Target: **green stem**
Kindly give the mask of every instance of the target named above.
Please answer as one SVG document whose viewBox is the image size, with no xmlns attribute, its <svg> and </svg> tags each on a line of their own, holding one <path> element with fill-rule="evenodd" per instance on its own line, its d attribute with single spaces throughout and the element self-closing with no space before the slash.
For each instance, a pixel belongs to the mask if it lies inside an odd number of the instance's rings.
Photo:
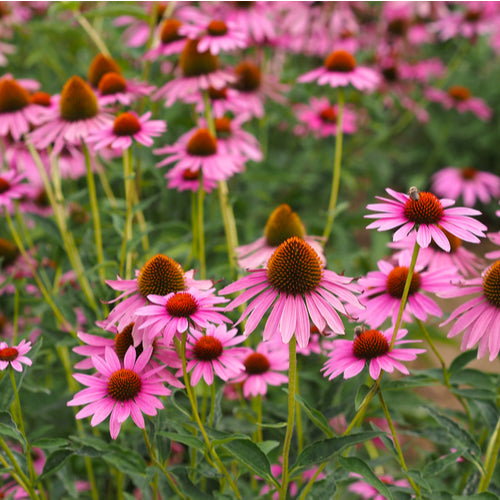
<svg viewBox="0 0 500 500">
<path fill-rule="evenodd" d="M 297 376 L 296 349 L 296 338 L 294 334 L 290 340 L 289 345 L 289 374 L 288 397 L 288 415 L 287 426 L 283 448 L 283 459 L 282 478 L 279 496 L 279 500 L 285 500 L 287 496 L 288 483 L 289 479 L 289 455 L 293 431 L 294 426 L 295 400 Z"/>
<path fill-rule="evenodd" d="M 90 38 L 94 43 L 99 51 L 105 56 L 110 58 L 111 55 L 105 44 L 100 36 L 84 16 L 81 15 L 81 13 L 75 10 L 73 13 L 77 21 L 82 27 L 86 32 Z"/>
<path fill-rule="evenodd" d="M 15 290 L 14 299 L 14 309 L 13 328 L 13 332 L 12 345 L 16 344 L 18 332 L 19 322 L 19 290 L 16 286 Z"/>
<path fill-rule="evenodd" d="M 343 89 L 339 86 L 338 93 L 337 118 L 336 129 L 335 151 L 334 160 L 332 185 L 329 204 L 328 208 L 327 221 L 323 235 L 324 239 L 324 244 L 326 244 L 330 235 L 335 216 L 335 210 L 338 198 L 340 179 L 342 153 L 343 141 L 343 122 L 344 100 L 344 96 Z"/>
<path fill-rule="evenodd" d="M 211 383 L 213 384 L 210 387 L 210 407 L 209 422 L 209 426 L 212 427 L 213 425 L 214 418 L 215 414 L 215 400 L 216 396 L 215 383 Z"/>
<path fill-rule="evenodd" d="M 488 444 L 487 450 L 485 458 L 485 473 L 482 477 L 479 484 L 478 489 L 478 493 L 486 492 L 492 478 L 496 465 L 499 453 L 500 447 L 500 418 L 497 423 L 494 431 Z"/>
<path fill-rule="evenodd" d="M 196 259 L 198 252 L 199 245 L 198 240 L 198 234 L 197 215 L 198 211 L 197 206 L 197 194 L 192 191 L 191 194 L 191 216 L 192 238 L 192 249 L 191 251 L 194 258 Z"/>
<path fill-rule="evenodd" d="M 257 443 L 264 441 L 263 440 L 262 417 L 262 398 L 260 394 L 252 399 L 252 407 L 256 414 L 256 421 L 257 427 L 256 431 L 254 435 L 254 441 Z"/>
<path fill-rule="evenodd" d="M 132 239 L 133 228 L 132 224 L 133 220 L 134 186 L 134 179 L 132 161 L 132 148 L 129 148 L 123 151 L 123 164 L 124 186 L 126 205 L 126 212 L 124 232 L 122 242 L 120 258 L 120 272 L 122 276 L 125 275 L 125 279 L 131 279 L 132 263 L 132 254 L 130 249 L 127 250 L 127 246 Z"/>
<path fill-rule="evenodd" d="M 309 492 L 312 487 L 315 483 L 317 478 L 326 466 L 328 462 L 324 462 L 319 466 L 314 474 L 310 479 L 306 486 L 302 492 L 300 498 L 299 496 L 299 500 L 306 500 Z"/>
<path fill-rule="evenodd" d="M 197 201 L 197 225 L 198 247 L 198 254 L 200 265 L 200 278 L 205 280 L 206 276 L 206 263 L 205 246 L 204 223 L 204 203 L 205 191 L 204 191 L 202 174 L 200 174 Z"/>
<path fill-rule="evenodd" d="M 297 454 L 300 454 L 303 449 L 303 445 L 304 441 L 303 437 L 302 416 L 301 408 L 300 403 L 296 402 L 296 424 L 297 446 Z M 297 380 L 296 383 L 296 394 L 299 394 L 300 389 L 299 386 L 299 370 L 297 370 L 296 375 Z"/>
</svg>

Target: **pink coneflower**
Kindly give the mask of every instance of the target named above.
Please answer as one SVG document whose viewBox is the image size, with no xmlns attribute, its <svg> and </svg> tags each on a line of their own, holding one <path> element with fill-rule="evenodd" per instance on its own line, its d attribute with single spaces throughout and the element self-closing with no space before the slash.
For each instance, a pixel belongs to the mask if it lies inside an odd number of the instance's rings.
<svg viewBox="0 0 500 500">
<path fill-rule="evenodd" d="M 432 178 L 432 191 L 438 195 L 457 200 L 461 195 L 463 200 L 464 205 L 472 207 L 476 202 L 476 198 L 480 200 L 483 204 L 489 203 L 492 198 L 497 198 L 500 194 L 500 177 L 492 173 L 478 170 L 473 167 L 466 167 L 462 168 L 452 167 L 446 167 L 435 173 Z"/>
<path fill-rule="evenodd" d="M 364 499 L 369 500 L 386 500 L 386 497 L 378 492 L 376 488 L 367 483 L 363 479 L 349 485 L 348 490 L 359 495 Z M 392 476 L 388 475 L 380 475 L 378 478 L 385 484 L 408 488 L 410 488 L 409 482 L 405 479 L 395 480 Z M 352 477 L 362 477 L 357 474 L 352 473 Z"/>
<path fill-rule="evenodd" d="M 10 213 L 14 212 L 15 201 L 19 200 L 28 194 L 29 192 L 27 185 L 22 183 L 25 177 L 25 174 L 18 174 L 15 170 L 10 170 L 6 172 L 0 172 L 0 210 L 6 209 Z"/>
<path fill-rule="evenodd" d="M 402 340 L 407 334 L 407 330 L 401 328 L 397 334 L 396 340 L 391 350 L 390 345 L 393 333 L 393 327 L 383 331 L 374 329 L 368 330 L 359 327 L 354 330 L 356 334 L 354 340 L 339 339 L 332 342 L 332 349 L 328 354 L 328 359 L 320 371 L 324 371 L 324 376 L 331 380 L 342 373 L 345 380 L 359 374 L 368 363 L 370 378 L 377 380 L 382 370 L 392 374 L 395 369 L 408 376 L 409 372 L 403 362 L 416 360 L 418 354 L 424 353 L 426 349 L 395 347 L 404 344 L 421 341 Z"/>
<path fill-rule="evenodd" d="M 442 230 L 446 230 L 451 234 L 465 241 L 476 243 L 480 241 L 477 236 L 485 237 L 486 226 L 470 217 L 482 214 L 478 210 L 462 207 L 449 208 L 455 204 L 455 200 L 443 198 L 439 199 L 433 194 L 429 192 L 420 192 L 415 188 L 410 188 L 410 196 L 387 188 L 386 192 L 395 200 L 377 196 L 376 198 L 384 202 L 367 205 L 367 209 L 378 213 L 365 215 L 365 218 L 378 219 L 367 226 L 368 229 L 375 228 L 379 231 L 384 231 L 400 227 L 393 235 L 393 241 L 398 241 L 407 236 L 414 228 L 417 233 L 417 241 L 420 246 L 426 248 L 433 241 L 445 251 L 450 251 L 450 242 Z"/>
<path fill-rule="evenodd" d="M 171 345 L 176 334 L 181 334 L 191 326 L 199 329 L 207 328 L 210 323 L 219 324 L 231 321 L 222 314 L 215 305 L 225 303 L 228 299 L 216 296 L 213 288 L 205 291 L 201 291 L 195 288 L 191 288 L 185 291 L 173 292 L 165 296 L 155 295 L 148 295 L 148 300 L 150 304 L 137 310 L 136 315 L 144 318 L 138 329 L 151 343 L 157 336 L 162 336 L 166 345 Z"/>
<path fill-rule="evenodd" d="M 147 297 L 151 294 L 163 296 L 173 292 L 183 291 L 193 286 L 201 290 L 211 288 L 212 282 L 208 280 L 204 281 L 194 280 L 194 270 L 184 272 L 180 264 L 170 257 L 161 254 L 157 254 L 148 260 L 140 270 L 136 270 L 134 279 L 127 280 L 119 278 L 115 280 L 107 280 L 106 283 L 115 290 L 122 292 L 117 298 L 108 303 L 113 303 L 125 298 L 122 302 L 115 306 L 101 326 L 106 329 L 116 324 L 119 331 L 123 330 L 128 325 L 136 320 L 135 311 L 148 303 Z"/>
<path fill-rule="evenodd" d="M 0 137 L 5 138 L 10 134 L 14 140 L 18 141 L 30 130 L 30 126 L 41 123 L 41 116 L 44 111 L 44 107 L 32 102 L 27 89 L 22 86 L 19 81 L 12 78 L 0 78 Z"/>
<path fill-rule="evenodd" d="M 338 106 L 331 104 L 328 98 L 324 97 L 319 98 L 311 97 L 309 105 L 298 105 L 296 108 L 297 119 L 305 126 L 306 131 L 311 131 L 319 137 L 335 136 L 337 133 L 337 122 Z M 355 133 L 357 129 L 356 120 L 356 114 L 348 108 L 344 108 L 343 113 L 342 129 L 344 134 L 350 134 Z"/>
<path fill-rule="evenodd" d="M 96 94 L 99 104 L 102 106 L 110 105 L 116 103 L 126 106 L 130 106 L 143 97 L 150 96 L 155 89 L 154 85 L 132 79 L 125 79 L 121 74 L 113 72 L 108 72 L 103 75 L 99 81 Z"/>
<path fill-rule="evenodd" d="M 344 50 L 336 50 L 329 55 L 325 60 L 323 66 L 300 76 L 297 81 L 301 83 L 316 81 L 317 84 L 322 85 L 328 84 L 332 87 L 342 87 L 351 84 L 359 90 L 369 92 L 374 90 L 378 85 L 380 81 L 380 77 L 377 72 L 369 68 L 357 65 L 356 60 L 352 54 Z"/>
<path fill-rule="evenodd" d="M 165 99 L 165 104 L 168 108 L 176 101 L 201 90 L 206 90 L 210 87 L 218 89 L 224 88 L 229 83 L 234 81 L 234 76 L 230 72 L 219 69 L 219 59 L 207 50 L 203 52 L 198 52 L 198 39 L 185 41 L 185 46 L 180 57 L 179 66 L 183 75 L 167 83 L 156 91 L 153 96 L 154 100 Z"/>
<path fill-rule="evenodd" d="M 250 270 L 251 274 L 223 288 L 219 293 L 223 295 L 247 289 L 225 308 L 231 310 L 253 298 L 238 322 L 246 319 L 244 335 L 249 335 L 257 326 L 267 311 L 272 310 L 263 332 L 263 340 L 268 340 L 274 335 L 279 332 L 284 343 L 288 343 L 295 333 L 299 347 L 307 346 L 310 336 L 310 322 L 311 320 L 321 333 L 328 326 L 334 333 L 344 334 L 344 327 L 338 313 L 347 314 L 343 302 L 350 304 L 354 308 L 362 308 L 354 294 L 358 290 L 352 283 L 352 279 L 323 268 L 320 258 L 313 248 L 302 239 L 294 236 L 281 243 L 274 252 L 268 262 L 266 269 Z"/>
<path fill-rule="evenodd" d="M 243 120 L 247 118 L 241 111 L 243 98 L 241 93 L 237 90 L 232 88 L 224 87 L 220 89 L 210 87 L 205 91 L 207 92 L 213 116 L 217 118 L 223 117 L 226 113 L 232 113 L 238 116 Z M 205 110 L 205 104 L 203 92 L 197 92 L 183 99 L 184 102 L 188 104 L 194 104 L 197 113 L 203 114 Z"/>
<path fill-rule="evenodd" d="M 186 44 L 186 37 L 179 32 L 179 30 L 183 25 L 182 21 L 176 18 L 170 18 L 164 20 L 159 28 L 158 43 L 144 55 L 145 59 L 154 60 L 161 56 L 169 56 L 175 54 L 180 54 L 183 50 Z"/>
<path fill-rule="evenodd" d="M 86 139 L 88 135 L 107 126 L 113 118 L 100 108 L 96 97 L 89 85 L 77 76 L 72 76 L 63 87 L 60 97 L 53 97 L 58 104 L 57 108 L 47 108 L 46 112 L 43 117 L 44 123 L 35 129 L 30 135 L 30 139 L 38 149 L 43 149 L 54 143 L 53 154 L 59 154 L 65 145 L 74 146 L 80 146 L 82 141 Z"/>
<path fill-rule="evenodd" d="M 458 85 L 452 85 L 446 91 L 432 87 L 427 88 L 424 93 L 427 98 L 431 101 L 440 103 L 445 109 L 455 109 L 460 113 L 464 113 L 468 111 L 472 112 L 479 118 L 484 121 L 488 121 L 492 117 L 493 111 L 486 103 L 483 99 L 477 97 L 473 97 L 470 90 L 467 87 Z"/>
<path fill-rule="evenodd" d="M 188 372 L 192 371 L 191 378 L 191 385 L 196 385 L 202 377 L 209 386 L 214 382 L 214 373 L 221 379 L 225 381 L 240 374 L 244 369 L 242 361 L 243 356 L 247 352 L 247 348 L 232 347 L 241 343 L 246 339 L 242 336 L 237 336 L 238 330 L 234 328 L 228 330 L 226 324 L 221 324 L 217 326 L 210 324 L 206 329 L 205 334 L 194 329 L 190 329 L 186 346 L 187 367 L 186 368 Z"/>
<path fill-rule="evenodd" d="M 236 251 L 239 266 L 244 269 L 255 269 L 261 267 L 266 267 L 267 263 L 277 247 L 287 239 L 294 236 L 302 239 L 309 244 L 318 255 L 321 261 L 322 266 L 326 266 L 326 258 L 324 254 L 321 237 L 308 236 L 304 226 L 298 214 L 292 211 L 291 207 L 287 204 L 282 204 L 273 211 L 267 221 L 264 230 L 264 236 L 249 244 L 237 247 Z"/>
<path fill-rule="evenodd" d="M 145 371 L 151 356 L 152 348 L 145 349 L 136 359 L 136 350 L 130 346 L 123 360 L 123 366 L 114 350 L 106 347 L 104 359 L 98 356 L 92 357 L 98 375 L 74 374 L 73 377 L 87 388 L 77 393 L 66 405 L 70 406 L 87 405 L 75 415 L 78 420 L 93 415 L 91 425 L 96 426 L 110 415 L 110 432 L 112 439 L 116 439 L 120 431 L 122 423 L 130 416 L 134 422 L 139 428 L 144 429 L 145 425 L 142 413 L 152 416 L 156 415 L 158 409 L 163 409 L 163 403 L 155 396 L 167 396 L 172 392 L 165 387 L 158 372 L 164 368 L 161 366 Z"/>
<path fill-rule="evenodd" d="M 364 291 L 359 298 L 360 302 L 366 307 L 358 315 L 357 320 L 377 329 L 388 317 L 395 324 L 401 302 L 403 292 L 409 269 L 408 264 L 396 266 L 381 259 L 378 263 L 379 271 L 370 271 L 365 278 L 359 279 L 358 283 L 363 287 Z M 431 299 L 420 292 L 427 292 L 436 293 L 448 290 L 452 282 L 458 280 L 456 268 L 448 268 L 432 271 L 422 271 L 420 266 L 416 267 L 412 277 L 407 301 L 402 318 L 406 322 L 411 322 L 411 315 L 423 321 L 427 319 L 428 314 L 439 317 L 443 314 L 438 305 Z"/>
<path fill-rule="evenodd" d="M 86 140 L 87 143 L 92 144 L 93 149 L 97 151 L 103 148 L 109 147 L 122 153 L 126 149 L 130 148 L 134 140 L 147 147 L 153 146 L 153 137 L 158 137 L 166 131 L 166 123 L 162 120 L 150 120 L 151 112 L 146 113 L 139 118 L 136 113 L 131 111 L 122 113 L 116 117 L 113 123 L 108 126 L 89 135 Z"/>
<path fill-rule="evenodd" d="M 200 178 L 202 178 L 203 188 L 206 193 L 210 193 L 218 185 L 218 181 L 201 175 L 201 170 L 192 170 L 190 167 L 179 169 L 175 168 L 169 171 L 164 177 L 168 180 L 167 187 L 170 189 L 175 189 L 179 191 L 183 191 L 187 190 L 197 192 L 199 188 Z"/>
<path fill-rule="evenodd" d="M 157 164 L 158 168 L 175 162 L 178 164 L 170 171 L 176 173 L 189 171 L 194 177 L 199 171 L 202 177 L 214 181 L 226 180 L 236 173 L 244 170 L 245 157 L 221 152 L 218 147 L 217 139 L 210 133 L 208 129 L 196 128 L 181 136 L 174 145 L 170 145 L 154 150 L 154 154 L 167 154 L 166 158 Z"/>
<path fill-rule="evenodd" d="M 245 398 L 255 397 L 259 395 L 266 395 L 268 385 L 277 386 L 284 384 L 288 382 L 288 377 L 286 373 L 289 367 L 289 351 L 279 339 L 276 341 L 260 342 L 254 352 L 250 348 L 243 359 L 245 371 L 230 382 L 235 383 L 243 383 L 243 394 Z"/>
<path fill-rule="evenodd" d="M 471 349 L 478 343 L 478 358 L 482 358 L 489 350 L 489 360 L 492 361 L 498 356 L 500 349 L 500 261 L 498 260 L 484 270 L 481 277 L 463 281 L 461 286 L 440 295 L 444 297 L 459 297 L 475 293 L 479 295 L 458 307 L 441 326 L 454 322 L 448 334 L 450 338 L 464 332 L 461 347 L 463 351 Z"/>
<path fill-rule="evenodd" d="M 31 350 L 31 342 L 23 340 L 16 346 L 10 347 L 6 342 L 0 341 L 0 371 L 6 370 L 9 365 L 17 372 L 22 372 L 22 364 L 29 366 L 31 366 L 33 361 L 24 355 Z"/>
</svg>

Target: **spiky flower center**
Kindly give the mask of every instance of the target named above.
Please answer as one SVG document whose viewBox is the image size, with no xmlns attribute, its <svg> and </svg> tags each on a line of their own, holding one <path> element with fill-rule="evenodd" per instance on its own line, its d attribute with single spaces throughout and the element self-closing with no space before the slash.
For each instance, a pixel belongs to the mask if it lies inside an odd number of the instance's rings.
<svg viewBox="0 0 500 500">
<path fill-rule="evenodd" d="M 326 123 L 335 123 L 337 119 L 337 113 L 334 107 L 333 106 L 329 106 L 324 108 L 320 111 L 319 115 L 322 121 Z"/>
<path fill-rule="evenodd" d="M 165 306 L 167 311 L 171 316 L 178 317 L 182 317 L 187 318 L 193 315 L 198 309 L 198 303 L 195 297 L 191 293 L 187 292 L 178 292 L 170 298 L 167 302 Z"/>
<path fill-rule="evenodd" d="M 187 181 L 191 181 L 198 180 L 200 175 L 200 169 L 195 170 L 190 168 L 189 168 L 184 171 L 182 175 L 183 179 Z"/>
<path fill-rule="evenodd" d="M 128 348 L 134 344 L 132 333 L 135 323 L 133 322 L 126 326 L 123 330 L 115 335 L 114 342 L 114 348 L 116 353 L 120 360 L 123 360 L 128 349 Z M 138 356 L 143 352 L 142 343 L 136 347 L 136 355 Z"/>
<path fill-rule="evenodd" d="M 33 104 L 39 105 L 45 107 L 49 107 L 51 103 L 51 96 L 49 93 L 40 91 L 36 92 L 30 96 L 30 102 Z"/>
<path fill-rule="evenodd" d="M 448 95 L 457 101 L 464 101 L 468 100 L 471 96 L 471 92 L 470 91 L 467 87 L 458 85 L 454 85 L 449 87 L 448 91 Z"/>
<path fill-rule="evenodd" d="M 179 64 L 185 77 L 192 77 L 210 74 L 216 71 L 219 66 L 219 59 L 208 50 L 201 53 L 197 50 L 199 40 L 188 40 L 180 56 Z"/>
<path fill-rule="evenodd" d="M 441 221 L 444 211 L 441 202 L 434 194 L 427 192 L 420 192 L 418 195 L 418 199 L 414 199 L 411 197 L 407 200 L 404 209 L 404 215 L 408 220 L 417 224 L 436 224 Z"/>
<path fill-rule="evenodd" d="M 66 82 L 62 90 L 59 104 L 61 116 L 66 120 L 71 122 L 88 119 L 92 118 L 98 114 L 98 104 L 96 96 L 88 84 L 81 78 L 75 75 Z"/>
<path fill-rule="evenodd" d="M 395 298 L 402 298 L 403 293 L 408 274 L 409 268 L 404 266 L 397 266 L 388 274 L 386 282 L 386 289 L 388 294 Z M 408 294 L 411 296 L 419 290 L 421 285 L 421 278 L 418 272 L 414 271 L 412 275 L 410 286 Z"/>
<path fill-rule="evenodd" d="M 294 236 L 281 243 L 270 258 L 267 265 L 267 278 L 272 286 L 282 292 L 296 296 L 316 290 L 321 280 L 323 272 L 320 259 L 314 249 L 302 239 Z"/>
<path fill-rule="evenodd" d="M 106 74 L 110 72 L 121 74 L 121 69 L 117 62 L 114 59 L 104 56 L 101 52 L 94 57 L 89 67 L 87 78 L 90 83 L 92 87 L 97 88 L 99 84 L 102 77 Z"/>
<path fill-rule="evenodd" d="M 193 348 L 195 358 L 201 361 L 210 361 L 216 359 L 220 357 L 223 351 L 223 346 L 220 340 L 210 335 L 207 335 L 197 340 Z"/>
<path fill-rule="evenodd" d="M 110 376 L 107 387 L 108 394 L 114 400 L 123 402 L 133 400 L 140 392 L 142 385 L 140 376 L 134 371 L 130 369 L 123 368 L 116 371 Z"/>
<path fill-rule="evenodd" d="M 432 240 L 430 245 L 434 250 L 447 253 L 452 254 L 458 250 L 462 245 L 462 240 L 449 232 L 440 226 L 438 226 L 440 230 L 444 233 L 450 244 L 450 252 L 446 252 L 440 247 Z"/>
<path fill-rule="evenodd" d="M 228 117 L 222 117 L 220 118 L 215 118 L 214 122 L 216 131 L 217 137 L 227 137 L 231 136 L 231 119 Z"/>
<path fill-rule="evenodd" d="M 160 38 L 163 45 L 166 45 L 175 41 L 181 40 L 185 37 L 179 34 L 178 30 L 182 26 L 182 22 L 175 18 L 171 18 L 164 21 L 162 26 Z"/>
<path fill-rule="evenodd" d="M 138 119 L 133 113 L 125 112 L 116 117 L 114 122 L 113 129 L 113 133 L 119 136 L 132 136 L 141 130 L 141 125 Z"/>
<path fill-rule="evenodd" d="M 498 260 L 490 266 L 486 271 L 483 277 L 483 291 L 485 296 L 490 303 L 491 304 L 500 309 L 500 260 Z"/>
<path fill-rule="evenodd" d="M 352 72 L 355 68 L 357 64 L 354 56 L 350 53 L 344 50 L 336 50 L 329 55 L 324 61 L 324 65 L 329 71 L 336 72 L 341 72 L 345 73 Z"/>
<path fill-rule="evenodd" d="M 301 220 L 297 213 L 292 211 L 291 207 L 287 204 L 282 204 L 275 209 L 268 218 L 264 231 L 264 236 L 268 245 L 274 247 L 278 246 L 287 239 L 295 236 L 302 239 L 305 237 L 306 232 Z"/>
<path fill-rule="evenodd" d="M 468 180 L 472 180 L 476 178 L 478 173 L 477 169 L 473 167 L 465 167 L 461 169 L 461 175 L 463 179 Z"/>
<path fill-rule="evenodd" d="M 237 80 L 234 86 L 241 92 L 252 92 L 256 91 L 260 88 L 261 84 L 261 72 L 258 66 L 250 61 L 244 61 L 236 66 L 235 71 L 236 76 Z"/>
<path fill-rule="evenodd" d="M 377 330 L 366 330 L 355 336 L 353 343 L 353 354 L 359 359 L 363 359 L 368 360 L 382 356 L 391 350 L 389 343 L 383 334 Z"/>
<path fill-rule="evenodd" d="M 198 129 L 189 140 L 186 148 L 189 155 L 196 156 L 210 156 L 216 154 L 217 150 L 217 143 L 216 138 L 212 135 L 208 129 Z"/>
<path fill-rule="evenodd" d="M 124 77 L 117 73 L 109 72 L 104 75 L 99 82 L 98 89 L 101 95 L 113 95 L 125 91 L 127 87 L 127 83 Z"/>
<path fill-rule="evenodd" d="M 208 89 L 208 94 L 210 99 L 213 100 L 225 100 L 227 97 L 227 88 L 225 88 L 217 89 L 211 86 Z"/>
<path fill-rule="evenodd" d="M 6 192 L 10 189 L 10 184 L 7 180 L 2 177 L 0 177 L 0 194 L 2 194 Z"/>
<path fill-rule="evenodd" d="M 7 348 L 0 349 L 0 361 L 5 361 L 9 362 L 13 361 L 17 358 L 19 353 L 18 352 L 16 348 L 12 347 L 5 347 Z"/>
<path fill-rule="evenodd" d="M 163 296 L 173 292 L 178 292 L 185 289 L 184 273 L 180 265 L 173 259 L 167 256 L 161 254 L 157 254 L 147 261 L 142 268 L 137 279 L 139 291 L 143 297 L 147 298 L 148 295 L 153 294 Z"/>
<path fill-rule="evenodd" d="M 246 372 L 250 375 L 258 375 L 262 374 L 266 372 L 270 369 L 270 363 L 267 357 L 260 353 L 256 352 L 251 354 L 244 360 L 244 364 Z"/>
<path fill-rule="evenodd" d="M 5 79 L 0 80 L 0 113 L 6 113 L 18 111 L 29 105 L 30 99 L 28 92 L 13 79 Z"/>
<path fill-rule="evenodd" d="M 225 22 L 221 20 L 212 20 L 209 24 L 207 28 L 207 31 L 209 35 L 214 36 L 222 36 L 228 33 L 228 28 Z"/>
</svg>

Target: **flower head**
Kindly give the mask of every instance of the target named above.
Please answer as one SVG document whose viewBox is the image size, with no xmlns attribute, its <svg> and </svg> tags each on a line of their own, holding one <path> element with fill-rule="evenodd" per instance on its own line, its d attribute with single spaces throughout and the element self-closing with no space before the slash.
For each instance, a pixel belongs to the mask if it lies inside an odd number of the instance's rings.
<svg viewBox="0 0 500 500">
<path fill-rule="evenodd" d="M 487 228 L 480 222 L 470 217 L 482 213 L 474 209 L 462 207 L 452 207 L 456 201 L 449 199 L 439 199 L 433 194 L 429 192 L 420 192 L 415 188 L 411 188 L 409 195 L 387 188 L 386 191 L 393 199 L 381 197 L 375 197 L 384 202 L 367 205 L 367 209 L 378 213 L 365 215 L 365 218 L 377 219 L 366 227 L 370 229 L 375 227 L 379 232 L 399 227 L 392 237 L 395 242 L 407 236 L 414 229 L 417 233 L 417 241 L 420 246 L 426 248 L 433 241 L 445 251 L 450 251 L 451 245 L 443 230 L 465 241 L 476 243 L 480 241 L 477 236 L 485 237 L 484 232 Z"/>
<path fill-rule="evenodd" d="M 22 363 L 31 366 L 33 361 L 24 355 L 31 350 L 31 342 L 23 340 L 16 346 L 11 347 L 5 342 L 0 342 L 0 370 L 5 370 L 10 365 L 15 371 L 22 372 Z"/>
<path fill-rule="evenodd" d="M 130 106 L 142 97 L 149 96 L 155 89 L 154 85 L 130 79 L 125 79 L 120 73 L 114 72 L 108 72 L 102 76 L 97 87 L 96 95 L 101 106 L 105 106 L 111 104 L 118 103 L 125 106 Z"/>
<path fill-rule="evenodd" d="M 18 174 L 15 170 L 10 170 L 5 172 L 0 172 L 0 210 L 4 208 L 11 214 L 14 210 L 14 206 L 15 200 L 19 200 L 29 193 L 29 189 L 27 185 L 22 183 L 25 177 L 25 174 Z"/>
</svg>

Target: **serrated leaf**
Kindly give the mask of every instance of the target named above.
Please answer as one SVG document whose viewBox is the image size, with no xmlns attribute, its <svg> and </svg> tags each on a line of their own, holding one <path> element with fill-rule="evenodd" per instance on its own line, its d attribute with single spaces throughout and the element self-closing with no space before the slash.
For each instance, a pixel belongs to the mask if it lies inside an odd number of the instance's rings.
<svg viewBox="0 0 500 500">
<path fill-rule="evenodd" d="M 377 490 L 381 494 L 390 500 L 392 499 L 392 495 L 390 491 L 387 487 L 377 476 L 366 462 L 356 457 L 344 457 L 340 456 L 338 459 L 341 466 L 348 471 L 354 473 L 361 475 L 366 482 Z"/>
<path fill-rule="evenodd" d="M 448 371 L 450 375 L 452 375 L 457 372 L 461 370 L 470 362 L 477 358 L 477 349 L 466 351 L 455 358 L 450 365 Z"/>
<path fill-rule="evenodd" d="M 205 448 L 204 444 L 201 440 L 196 437 L 192 435 L 180 434 L 174 432 L 164 431 L 159 431 L 156 435 L 166 437 L 171 440 L 199 450 L 204 450 Z"/>
<path fill-rule="evenodd" d="M 0 411 L 0 435 L 9 437 L 15 440 L 21 444 L 25 452 L 26 449 L 26 443 L 22 434 L 19 430 L 10 413 L 5 411 Z"/>
<path fill-rule="evenodd" d="M 355 398 L 355 410 L 358 411 L 363 402 L 370 391 L 371 389 L 366 384 L 362 384 L 358 389 Z"/>
<path fill-rule="evenodd" d="M 295 399 L 300 405 L 304 410 L 313 424 L 321 430 L 328 437 L 333 437 L 334 434 L 327 420 L 322 413 L 314 408 L 298 394 L 296 394 Z"/>
<path fill-rule="evenodd" d="M 67 448 L 62 448 L 55 451 L 49 454 L 45 463 L 42 473 L 39 478 L 40 481 L 45 481 L 46 477 L 60 469 L 71 456 L 75 454 L 74 450 Z"/>
</svg>

